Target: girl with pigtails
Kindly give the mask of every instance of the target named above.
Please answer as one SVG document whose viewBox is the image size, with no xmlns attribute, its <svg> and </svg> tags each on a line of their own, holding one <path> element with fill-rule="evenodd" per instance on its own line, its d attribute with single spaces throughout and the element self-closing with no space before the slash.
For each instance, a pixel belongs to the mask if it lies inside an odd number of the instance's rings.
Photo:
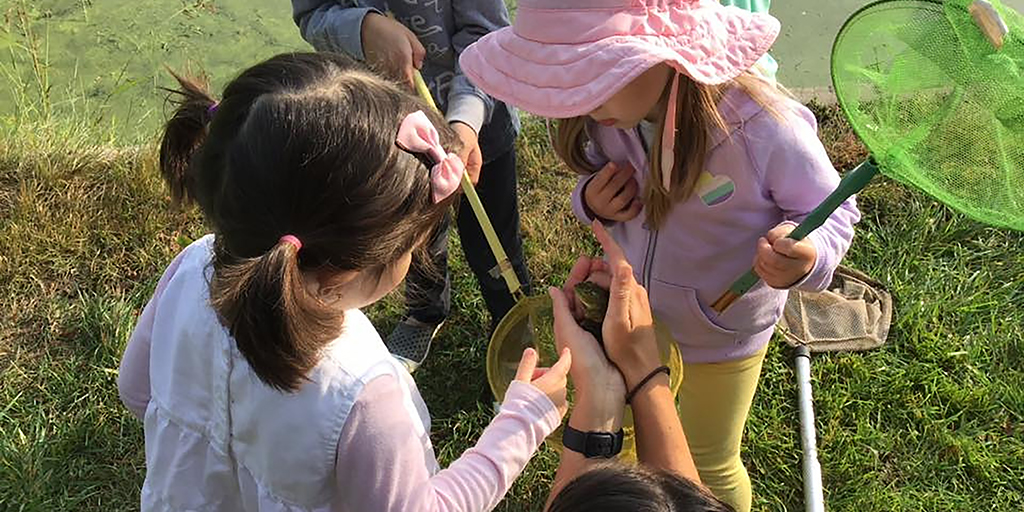
<svg viewBox="0 0 1024 512">
<path fill-rule="evenodd" d="M 280 55 L 243 71 L 216 101 L 200 83 L 179 77 L 178 108 L 164 130 L 159 166 L 176 202 L 198 204 L 212 232 L 188 246 L 167 266 L 131 337 L 121 365 L 118 384 L 122 401 L 144 422 L 147 473 L 141 496 L 142 510 L 396 510 L 488 510 L 494 507 L 566 410 L 565 389 L 569 351 L 549 371 L 535 369 L 537 354 L 528 349 L 499 412 L 474 446 L 444 470 L 439 469 L 429 438 L 429 416 L 410 374 L 393 358 L 361 309 L 379 300 L 405 278 L 414 251 L 421 249 L 454 200 L 464 168 L 452 129 L 413 97 L 344 56 L 324 53 Z"/>
</svg>

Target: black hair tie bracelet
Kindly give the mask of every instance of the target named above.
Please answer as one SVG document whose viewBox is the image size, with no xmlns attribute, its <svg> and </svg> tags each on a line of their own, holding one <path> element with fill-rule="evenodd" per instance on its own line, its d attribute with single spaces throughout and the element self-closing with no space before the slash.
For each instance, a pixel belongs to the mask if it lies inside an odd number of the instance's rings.
<svg viewBox="0 0 1024 512">
<path fill-rule="evenodd" d="M 627 404 L 630 404 L 635 395 L 651 380 L 660 373 L 664 373 L 667 377 L 671 375 L 671 369 L 667 366 L 660 366 L 652 371 L 645 377 L 626 395 L 625 400 Z"/>
</svg>

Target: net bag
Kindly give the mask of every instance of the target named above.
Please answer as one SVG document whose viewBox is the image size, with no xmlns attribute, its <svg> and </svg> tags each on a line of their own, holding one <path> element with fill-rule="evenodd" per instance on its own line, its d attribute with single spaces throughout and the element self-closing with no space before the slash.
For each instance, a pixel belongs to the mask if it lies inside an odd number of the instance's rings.
<svg viewBox="0 0 1024 512">
<path fill-rule="evenodd" d="M 883 173 L 899 181 L 916 186 L 948 206 L 987 224 L 1024 230 L 1024 67 L 1024 27 L 1020 15 L 995 0 L 988 2 L 965 0 L 891 0 L 868 5 L 849 18 L 835 41 L 832 56 L 832 73 L 837 97 L 854 130 L 870 150 Z"/>
<path fill-rule="evenodd" d="M 787 343 L 792 346 L 805 345 L 812 352 L 845 351 L 857 351 L 868 350 L 883 345 L 887 338 L 892 319 L 893 303 L 891 296 L 878 282 L 858 271 L 841 266 L 836 271 L 829 286 L 821 292 L 808 292 L 795 289 L 790 291 L 778 329 Z"/>
</svg>

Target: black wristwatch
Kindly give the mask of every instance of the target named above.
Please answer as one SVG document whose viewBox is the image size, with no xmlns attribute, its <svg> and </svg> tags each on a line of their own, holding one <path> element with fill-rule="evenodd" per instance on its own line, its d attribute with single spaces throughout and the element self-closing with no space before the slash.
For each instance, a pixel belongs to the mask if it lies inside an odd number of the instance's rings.
<svg viewBox="0 0 1024 512">
<path fill-rule="evenodd" d="M 601 432 L 582 432 L 566 424 L 563 430 L 562 443 L 564 447 L 581 454 L 588 458 L 610 458 L 620 453 L 623 445 L 624 434 L 622 429 L 615 433 Z"/>
</svg>

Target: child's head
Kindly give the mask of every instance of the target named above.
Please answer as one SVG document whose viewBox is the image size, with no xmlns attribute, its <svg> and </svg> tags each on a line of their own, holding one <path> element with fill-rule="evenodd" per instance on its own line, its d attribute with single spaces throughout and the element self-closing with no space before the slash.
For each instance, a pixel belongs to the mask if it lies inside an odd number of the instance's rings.
<svg viewBox="0 0 1024 512">
<path fill-rule="evenodd" d="M 734 509 L 691 481 L 666 471 L 649 469 L 643 466 L 629 466 L 622 464 L 608 464 L 588 471 L 567 484 L 552 501 L 547 512 L 733 512 Z"/>
<path fill-rule="evenodd" d="M 688 197 L 697 182 L 711 129 L 724 124 L 716 106 L 726 84 L 738 83 L 760 89 L 746 73 L 769 48 L 780 30 L 778 21 L 769 16 L 721 6 L 718 0 L 520 0 L 514 25 L 487 35 L 464 51 L 460 58 L 461 67 L 478 86 L 496 98 L 541 116 L 568 120 L 562 124 L 556 148 L 564 160 L 578 172 L 593 172 L 583 156 L 583 146 L 587 139 L 584 120 L 589 119 L 628 129 L 647 118 L 660 126 L 650 152 L 651 174 L 644 197 L 648 220 L 657 227 L 674 201 Z M 669 137 L 663 153 L 661 137 L 666 120 L 675 125 L 675 137 Z M 675 162 L 665 174 L 661 172 L 662 158 Z M 670 101 L 672 90 L 676 90 L 676 101 Z"/>
<path fill-rule="evenodd" d="M 219 103 L 197 82 L 179 77 L 178 108 L 166 126 L 160 152 L 160 168 L 176 202 L 196 201 L 216 234 L 210 295 L 212 304 L 257 375 L 271 387 L 295 391 L 319 360 L 320 350 L 340 333 L 343 310 L 371 304 L 396 286 L 406 273 L 413 250 L 419 248 L 450 207 L 452 196 L 433 198 L 430 156 L 405 151 L 395 142 L 400 126 L 410 113 L 429 110 L 416 99 L 343 55 L 310 53 L 280 55 L 248 69 L 228 84 Z M 456 139 L 439 116 L 427 114 L 440 135 L 441 144 L 450 149 Z"/>
</svg>

